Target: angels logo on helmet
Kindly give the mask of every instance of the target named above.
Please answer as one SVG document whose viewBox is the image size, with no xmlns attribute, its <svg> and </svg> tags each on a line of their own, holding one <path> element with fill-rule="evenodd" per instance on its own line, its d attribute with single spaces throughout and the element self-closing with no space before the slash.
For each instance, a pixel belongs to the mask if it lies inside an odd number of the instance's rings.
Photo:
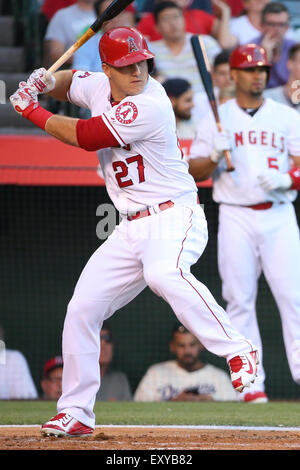
<svg viewBox="0 0 300 470">
<path fill-rule="evenodd" d="M 135 52 L 140 50 L 139 49 L 137 46 L 133 37 L 128 37 L 128 47 L 129 53 Z"/>
<path fill-rule="evenodd" d="M 256 61 L 259 66 L 261 62 L 262 66 L 264 63 L 264 55 L 260 47 L 258 47 L 253 50 L 253 57 L 252 59 L 255 63 Z"/>
</svg>

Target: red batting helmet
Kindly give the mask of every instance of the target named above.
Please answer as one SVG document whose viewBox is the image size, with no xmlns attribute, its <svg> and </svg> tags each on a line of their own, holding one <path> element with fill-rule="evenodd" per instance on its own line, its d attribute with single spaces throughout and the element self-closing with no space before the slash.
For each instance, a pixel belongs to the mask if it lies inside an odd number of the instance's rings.
<svg viewBox="0 0 300 470">
<path fill-rule="evenodd" d="M 264 48 L 258 45 L 254 44 L 246 44 L 238 47 L 231 53 L 229 61 L 230 68 L 240 69 L 244 69 L 256 67 L 272 67 L 268 60 L 266 52 Z"/>
<path fill-rule="evenodd" d="M 134 28 L 128 27 L 119 27 L 106 32 L 99 41 L 99 50 L 102 63 L 106 63 L 116 67 L 121 67 L 145 60 L 148 60 L 149 72 L 151 72 L 153 68 L 153 62 L 154 54 L 149 51 L 148 48 L 147 43 L 142 34 Z"/>
</svg>

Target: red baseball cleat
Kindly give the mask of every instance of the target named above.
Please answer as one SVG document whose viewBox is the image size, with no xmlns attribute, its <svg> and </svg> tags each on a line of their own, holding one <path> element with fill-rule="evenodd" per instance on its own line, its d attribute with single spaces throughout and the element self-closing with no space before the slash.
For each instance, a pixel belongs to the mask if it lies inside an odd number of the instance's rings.
<svg viewBox="0 0 300 470">
<path fill-rule="evenodd" d="M 268 398 L 266 394 L 262 391 L 255 391 L 246 393 L 245 394 L 243 397 L 243 401 L 245 402 L 252 403 L 266 403 L 268 402 Z"/>
<path fill-rule="evenodd" d="M 236 356 L 230 360 L 229 360 L 228 364 L 230 369 L 231 378 L 234 389 L 238 391 L 238 392 L 242 392 L 245 387 L 249 387 L 250 383 L 254 382 L 257 375 L 258 353 L 257 351 L 252 351 L 252 352 Z"/>
<path fill-rule="evenodd" d="M 65 413 L 60 413 L 47 422 L 41 426 L 41 433 L 47 436 L 51 436 L 64 437 L 68 436 L 71 437 L 79 437 L 91 435 L 93 434 L 93 429 L 81 423 L 74 418 L 69 415 Z"/>
</svg>

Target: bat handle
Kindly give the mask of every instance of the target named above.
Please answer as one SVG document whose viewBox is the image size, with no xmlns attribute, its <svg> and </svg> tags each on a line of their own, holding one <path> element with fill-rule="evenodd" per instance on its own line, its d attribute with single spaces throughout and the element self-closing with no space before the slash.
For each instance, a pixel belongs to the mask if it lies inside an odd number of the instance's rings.
<svg viewBox="0 0 300 470">
<path fill-rule="evenodd" d="M 230 150 L 225 150 L 224 153 L 227 166 L 226 170 L 227 172 L 231 172 L 235 170 L 234 166 L 232 164 L 231 159 L 231 155 L 229 151 Z"/>
<path fill-rule="evenodd" d="M 70 59 L 76 50 L 73 45 L 47 70 L 47 72 L 50 76 L 50 74 L 55 72 L 65 63 Z"/>
<path fill-rule="evenodd" d="M 232 165 L 231 154 L 229 150 L 224 150 L 224 154 L 226 162 L 227 167 L 226 170 L 227 172 L 231 172 L 235 170 L 234 166 Z M 218 131 L 221 132 L 222 132 L 222 127 L 220 121 L 217 122 Z"/>
</svg>

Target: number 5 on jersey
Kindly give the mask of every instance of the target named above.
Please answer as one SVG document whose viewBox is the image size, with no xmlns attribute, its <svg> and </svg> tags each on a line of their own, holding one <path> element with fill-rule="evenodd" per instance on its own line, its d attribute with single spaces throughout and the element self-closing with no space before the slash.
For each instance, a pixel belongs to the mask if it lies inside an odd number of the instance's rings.
<svg viewBox="0 0 300 470">
<path fill-rule="evenodd" d="M 141 183 L 145 181 L 144 168 L 143 157 L 140 155 L 129 157 L 125 159 L 126 163 L 123 161 L 117 161 L 112 164 L 116 179 L 118 184 L 120 188 L 127 187 L 133 185 L 134 183 L 131 178 L 125 179 L 128 175 L 128 165 L 133 163 L 137 163 L 137 169 L 139 181 L 137 182 Z"/>
<path fill-rule="evenodd" d="M 268 166 L 269 168 L 273 168 L 279 170 L 278 161 L 279 160 L 275 157 L 268 157 Z"/>
</svg>

